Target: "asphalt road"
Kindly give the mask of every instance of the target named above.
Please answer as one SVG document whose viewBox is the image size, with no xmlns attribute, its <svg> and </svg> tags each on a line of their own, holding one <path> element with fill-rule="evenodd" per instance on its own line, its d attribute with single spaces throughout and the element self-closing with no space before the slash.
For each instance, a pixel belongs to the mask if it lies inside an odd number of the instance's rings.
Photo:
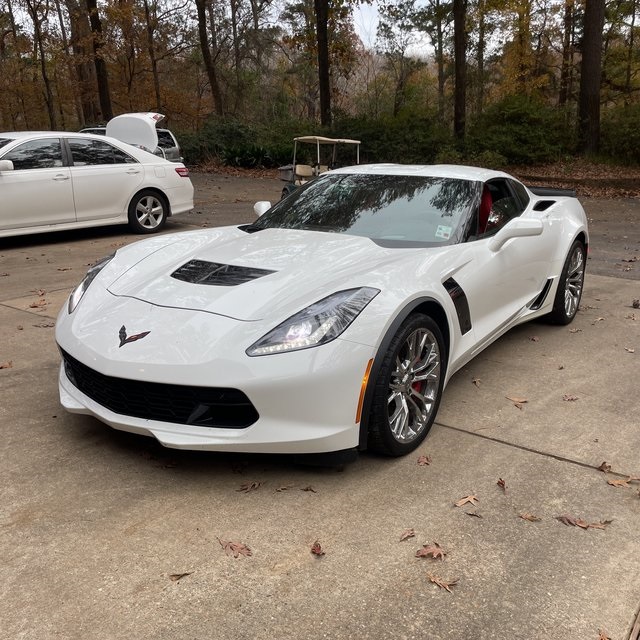
<svg viewBox="0 0 640 640">
<path fill-rule="evenodd" d="M 0 367 L 0 400 L 0 567 L 0 620 L 3 637 L 18 640 L 216 639 L 417 638 L 468 640 L 561 639 L 636 639 L 640 592 L 640 482 L 640 445 L 638 382 L 640 347 L 640 311 L 631 307 L 639 295 L 640 209 L 638 201 L 584 201 L 592 224 L 591 252 L 582 309 L 569 328 L 533 323 L 512 330 L 454 376 L 444 395 L 437 421 L 425 442 L 413 456 L 390 460 L 366 454 L 342 469 L 300 466 L 288 457 L 181 452 L 164 449 L 150 439 L 117 432 L 88 417 L 65 414 L 57 400 L 58 355 L 52 334 L 57 311 L 90 262 L 135 239 L 122 227 L 0 240 Z M 173 220 L 166 231 L 250 221 L 253 200 L 278 198 L 278 181 L 195 175 L 198 202 L 194 212 Z M 444 559 L 416 558 L 416 551 L 437 541 L 446 554 Z M 233 558 L 231 542 L 248 546 L 253 554 Z M 316 540 L 326 555 L 310 553 Z M 469 495 L 477 498 L 458 507 L 454 504 Z M 612 467 L 608 473 L 599 470 L 603 461 Z M 409 528 L 415 535 L 399 542 Z M 430 464 L 417 464 L 422 454 Z"/>
</svg>

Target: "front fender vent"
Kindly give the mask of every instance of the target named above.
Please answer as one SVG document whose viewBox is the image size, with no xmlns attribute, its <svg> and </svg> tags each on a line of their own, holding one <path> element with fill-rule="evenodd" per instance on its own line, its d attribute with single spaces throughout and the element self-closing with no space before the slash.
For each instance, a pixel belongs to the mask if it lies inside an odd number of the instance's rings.
<svg viewBox="0 0 640 640">
<path fill-rule="evenodd" d="M 267 275 L 275 272 L 270 270 L 242 266 L 223 264 L 194 259 L 184 264 L 171 274 L 172 277 L 182 281 L 197 284 L 221 286 L 236 286 Z"/>
</svg>

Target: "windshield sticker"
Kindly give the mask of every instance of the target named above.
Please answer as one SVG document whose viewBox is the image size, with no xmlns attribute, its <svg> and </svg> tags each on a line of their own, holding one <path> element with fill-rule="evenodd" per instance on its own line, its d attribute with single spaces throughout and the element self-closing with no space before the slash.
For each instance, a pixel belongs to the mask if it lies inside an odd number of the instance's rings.
<svg viewBox="0 0 640 640">
<path fill-rule="evenodd" d="M 435 237 L 440 238 L 447 240 L 450 239 L 452 231 L 452 227 L 443 225 L 439 225 L 435 233 Z"/>
</svg>

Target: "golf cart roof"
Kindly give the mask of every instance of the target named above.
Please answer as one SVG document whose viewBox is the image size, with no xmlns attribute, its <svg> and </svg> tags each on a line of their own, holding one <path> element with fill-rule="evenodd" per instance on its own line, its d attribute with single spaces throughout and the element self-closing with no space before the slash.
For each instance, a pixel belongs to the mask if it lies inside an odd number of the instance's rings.
<svg viewBox="0 0 640 640">
<path fill-rule="evenodd" d="M 294 142 L 300 142 L 318 144 L 354 144 L 358 145 L 362 143 L 358 140 L 348 139 L 335 139 L 319 136 L 302 136 L 294 138 Z"/>
</svg>

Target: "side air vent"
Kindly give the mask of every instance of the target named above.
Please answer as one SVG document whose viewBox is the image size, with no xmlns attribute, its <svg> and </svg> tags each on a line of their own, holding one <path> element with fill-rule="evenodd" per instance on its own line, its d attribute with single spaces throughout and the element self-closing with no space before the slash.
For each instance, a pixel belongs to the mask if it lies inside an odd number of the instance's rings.
<svg viewBox="0 0 640 640">
<path fill-rule="evenodd" d="M 546 210 L 556 202 L 555 200 L 541 200 L 536 203 L 533 208 L 536 211 L 544 211 Z"/>
<path fill-rule="evenodd" d="M 461 332 L 463 335 L 472 329 L 470 310 L 465 292 L 457 282 L 453 278 L 449 278 L 442 284 L 449 294 L 453 302 L 457 314 Z"/>
<path fill-rule="evenodd" d="M 172 277 L 182 281 L 197 284 L 224 286 L 236 286 L 267 275 L 274 273 L 274 271 L 249 267 L 222 264 L 199 260 L 191 260 L 180 267 L 171 274 Z"/>
</svg>

